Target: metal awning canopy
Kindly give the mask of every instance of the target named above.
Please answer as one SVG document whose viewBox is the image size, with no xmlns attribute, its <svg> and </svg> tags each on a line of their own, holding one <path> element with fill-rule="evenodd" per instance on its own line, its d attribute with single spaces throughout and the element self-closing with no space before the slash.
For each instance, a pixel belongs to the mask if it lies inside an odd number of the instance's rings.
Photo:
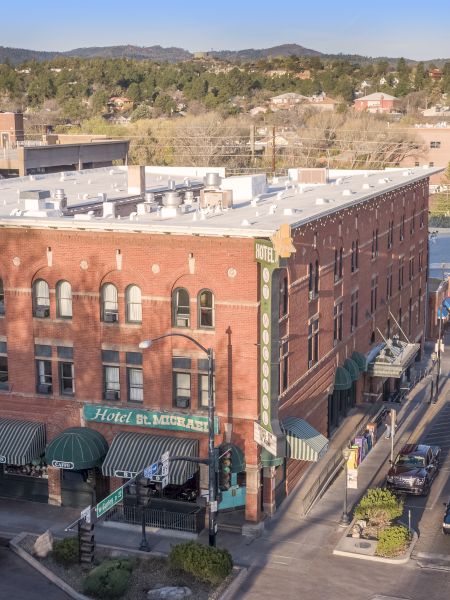
<svg viewBox="0 0 450 600">
<path fill-rule="evenodd" d="M 44 451 L 46 438 L 45 427 L 45 423 L 21 420 L 7 419 L 0 419 L 0 463 L 22 466 L 41 456 Z"/>
<path fill-rule="evenodd" d="M 199 456 L 199 444 L 198 440 L 193 439 L 143 434 L 132 432 L 123 432 L 115 435 L 102 467 L 103 475 L 130 478 L 148 466 L 159 460 L 164 452 L 168 451 L 170 456 L 184 456 L 196 458 Z M 182 485 L 195 474 L 199 467 L 198 463 L 180 460 L 170 462 L 169 473 L 169 483 L 178 485 Z"/>
<path fill-rule="evenodd" d="M 54 467 L 70 470 L 82 470 L 89 469 L 100 466 L 108 450 L 108 445 L 105 439 L 98 431 L 84 427 L 73 427 L 65 430 L 50 442 L 47 446 L 45 454 L 47 463 Z"/>
<path fill-rule="evenodd" d="M 300 418 L 290 417 L 282 421 L 281 425 L 286 434 L 287 450 L 287 456 L 293 459 L 313 462 L 317 462 L 326 452 L 328 448 L 328 439 L 311 426 L 308 422 Z"/>
<path fill-rule="evenodd" d="M 413 362 L 420 348 L 420 344 L 404 342 L 396 338 L 379 345 L 370 355 L 368 363 L 368 374 L 373 377 L 394 378 L 401 378 L 403 373 Z"/>
</svg>

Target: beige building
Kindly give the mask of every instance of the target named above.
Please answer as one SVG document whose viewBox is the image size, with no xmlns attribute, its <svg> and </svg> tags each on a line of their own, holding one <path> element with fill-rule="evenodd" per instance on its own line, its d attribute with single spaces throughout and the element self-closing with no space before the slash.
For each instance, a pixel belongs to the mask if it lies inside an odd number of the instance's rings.
<svg viewBox="0 0 450 600">
<path fill-rule="evenodd" d="M 450 161 L 450 126 L 416 126 L 407 130 L 421 140 L 421 143 L 416 153 L 410 156 L 403 161 L 400 165 L 410 167 L 427 165 L 431 167 L 440 166 L 446 168 Z M 445 178 L 445 173 L 437 173 L 430 178 L 430 184 L 437 184 L 443 182 Z"/>
</svg>

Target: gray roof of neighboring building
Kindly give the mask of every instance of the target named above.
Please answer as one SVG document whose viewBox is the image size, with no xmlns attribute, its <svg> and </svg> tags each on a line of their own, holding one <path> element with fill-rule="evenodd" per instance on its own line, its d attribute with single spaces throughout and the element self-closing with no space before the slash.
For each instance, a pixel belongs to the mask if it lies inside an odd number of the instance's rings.
<svg viewBox="0 0 450 600">
<path fill-rule="evenodd" d="M 399 99 L 395 97 L 386 93 L 380 92 L 376 92 L 374 93 L 373 93 L 357 99 L 359 101 L 364 100 L 379 100 L 383 99 L 388 100 L 397 100 Z"/>
<path fill-rule="evenodd" d="M 79 217 L 65 216 L 55 210 L 39 215 L 24 212 L 24 201 L 19 198 L 21 192 L 32 190 L 47 190 L 52 196 L 58 188 L 64 188 L 69 206 L 98 199 L 98 194 L 106 192 L 109 201 L 133 197 L 128 193 L 127 180 L 127 167 L 115 167 L 60 174 L 44 175 L 0 180 L 0 226 L 74 229 L 127 231 L 131 232 L 192 234 L 212 236 L 261 237 L 271 236 L 283 223 L 289 223 L 293 228 L 336 212 L 370 200 L 382 194 L 427 178 L 444 169 L 426 167 L 380 171 L 329 171 L 330 184 L 298 184 L 285 178 L 273 180 L 265 192 L 252 197 L 251 192 L 245 192 L 242 200 L 235 200 L 232 208 L 219 211 L 202 211 L 197 203 L 174 216 L 165 218 L 160 210 L 140 215 L 135 212 L 128 217 L 97 217 L 85 214 Z M 168 173 L 163 168 L 161 173 L 146 173 L 146 191 L 154 191 L 167 187 Z M 180 169 L 181 176 L 170 174 L 169 178 L 175 180 L 177 184 L 186 184 L 186 175 L 194 183 L 202 182 L 202 176 L 196 176 L 197 170 Z M 222 180 L 222 189 L 244 183 L 245 178 L 234 177 Z"/>
</svg>

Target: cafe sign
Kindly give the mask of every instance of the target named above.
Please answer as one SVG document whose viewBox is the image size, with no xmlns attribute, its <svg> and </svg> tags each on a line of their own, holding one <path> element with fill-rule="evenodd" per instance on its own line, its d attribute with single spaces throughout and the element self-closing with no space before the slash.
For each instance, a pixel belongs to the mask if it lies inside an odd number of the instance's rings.
<svg viewBox="0 0 450 600">
<path fill-rule="evenodd" d="M 200 415 L 175 413 L 142 409 L 130 409 L 119 407 L 110 407 L 97 404 L 87 404 L 83 406 L 84 419 L 87 421 L 115 425 L 135 426 L 148 428 L 199 433 L 208 433 L 208 417 Z M 214 425 L 215 433 L 219 433 L 219 419 L 215 417 Z"/>
</svg>

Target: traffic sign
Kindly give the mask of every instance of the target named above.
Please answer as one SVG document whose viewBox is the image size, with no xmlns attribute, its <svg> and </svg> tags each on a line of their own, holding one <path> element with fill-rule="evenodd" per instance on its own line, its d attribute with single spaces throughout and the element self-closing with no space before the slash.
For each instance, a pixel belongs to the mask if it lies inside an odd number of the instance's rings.
<svg viewBox="0 0 450 600">
<path fill-rule="evenodd" d="M 156 462 L 143 469 L 143 473 L 145 478 L 150 478 L 156 474 L 158 473 L 159 466 L 159 462 Z"/>
<path fill-rule="evenodd" d="M 161 459 L 161 474 L 166 477 L 169 473 L 169 460 L 170 456 L 168 451 L 167 451 L 162 454 Z"/>
<path fill-rule="evenodd" d="M 163 477 L 161 483 L 161 487 L 162 489 L 166 487 L 168 485 L 169 481 L 169 477 L 168 476 L 164 476 L 166 477 Z"/>
<path fill-rule="evenodd" d="M 114 506 L 118 503 L 123 500 L 123 487 L 120 487 L 100 502 L 99 502 L 95 508 L 97 519 L 104 514 Z"/>
<path fill-rule="evenodd" d="M 83 519 L 89 524 L 91 523 L 91 505 L 88 506 L 80 512 L 80 518 Z"/>
</svg>

